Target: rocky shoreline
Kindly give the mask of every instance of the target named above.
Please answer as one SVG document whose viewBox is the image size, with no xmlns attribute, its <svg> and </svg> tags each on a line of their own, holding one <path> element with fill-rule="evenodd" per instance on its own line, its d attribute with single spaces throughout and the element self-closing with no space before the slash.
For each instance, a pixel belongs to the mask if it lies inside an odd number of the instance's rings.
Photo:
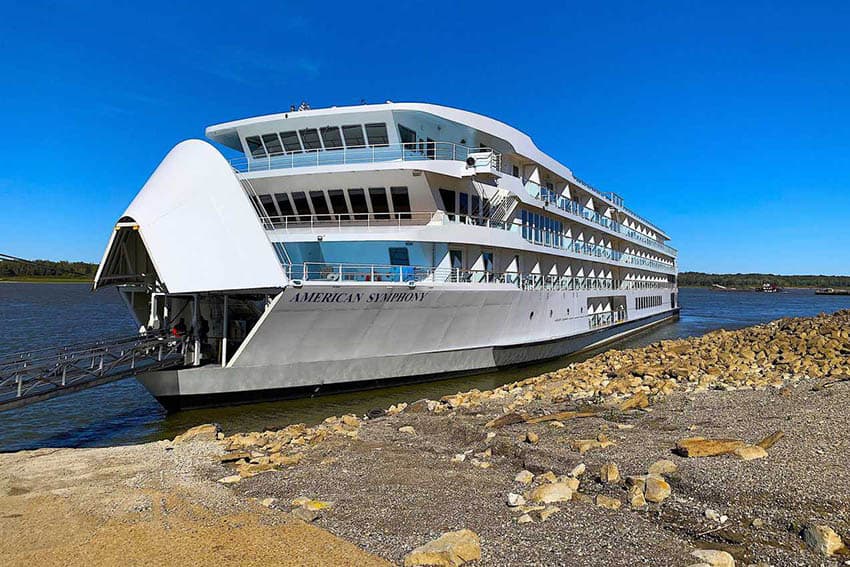
<svg viewBox="0 0 850 567">
<path fill-rule="evenodd" d="M 367 416 L 330 417 L 317 426 L 293 425 L 280 430 L 223 435 L 215 425 L 198 426 L 171 442 L 147 445 L 159 453 L 207 452 L 182 472 L 214 494 L 223 494 L 263 517 L 321 528 L 364 556 L 350 564 L 459 565 L 841 565 L 850 562 L 845 542 L 850 542 L 850 433 L 850 310 L 811 318 L 787 319 L 735 331 L 717 331 L 695 338 L 662 342 L 636 349 L 608 352 L 560 370 L 490 390 L 468 392 L 371 411 Z M 343 564 L 337 556 L 294 557 L 292 564 Z M 2 455 L 0 471 L 7 472 L 20 455 Z M 10 481 L 0 480 L 8 499 Z"/>
</svg>

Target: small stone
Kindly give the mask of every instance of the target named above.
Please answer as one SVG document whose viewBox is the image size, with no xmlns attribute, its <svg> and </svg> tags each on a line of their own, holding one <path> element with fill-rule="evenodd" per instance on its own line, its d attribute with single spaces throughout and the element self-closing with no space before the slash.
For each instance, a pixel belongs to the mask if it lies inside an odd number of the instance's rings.
<svg viewBox="0 0 850 567">
<path fill-rule="evenodd" d="M 432 566 L 445 567 L 457 567 L 471 561 L 478 561 L 481 557 L 480 541 L 477 534 L 467 529 L 445 533 L 437 539 L 415 549 L 404 558 L 404 567 Z"/>
<path fill-rule="evenodd" d="M 594 439 L 580 439 L 571 441 L 570 445 L 571 449 L 580 453 L 583 454 L 592 449 L 601 448 L 602 444 L 598 441 Z"/>
<path fill-rule="evenodd" d="M 719 523 L 721 517 L 720 513 L 713 509 L 707 508 L 704 513 L 704 516 L 708 519 Z"/>
<path fill-rule="evenodd" d="M 620 500 L 615 498 L 608 497 L 600 494 L 596 496 L 595 502 L 597 506 L 605 508 L 612 510 L 619 510 L 622 504 Z"/>
<path fill-rule="evenodd" d="M 478 468 L 485 469 L 489 468 L 492 466 L 490 462 L 482 461 L 478 459 L 473 458 L 470 462 L 474 466 Z"/>
<path fill-rule="evenodd" d="M 557 481 L 557 476 L 551 471 L 547 471 L 547 472 L 537 476 L 536 479 L 541 482 L 553 483 Z"/>
<path fill-rule="evenodd" d="M 549 426 L 553 428 L 564 428 L 565 424 L 560 421 L 556 420 L 554 420 L 549 422 Z"/>
<path fill-rule="evenodd" d="M 343 415 L 341 419 L 342 423 L 350 427 L 360 427 L 360 420 L 356 416 L 352 415 Z"/>
<path fill-rule="evenodd" d="M 760 528 L 764 527 L 765 523 L 763 519 L 757 518 L 756 518 L 752 520 L 752 524 L 751 525 L 756 528 Z"/>
<path fill-rule="evenodd" d="M 269 459 L 272 464 L 280 466 L 293 466 L 298 464 L 304 457 L 304 453 L 297 453 L 290 455 L 279 454 L 273 454 Z"/>
<path fill-rule="evenodd" d="M 646 392 L 641 391 L 621 403 L 619 407 L 620 411 L 627 411 L 632 409 L 645 408 L 649 406 L 649 401 Z"/>
<path fill-rule="evenodd" d="M 561 476 L 563 477 L 559 477 L 558 482 L 562 482 L 567 484 L 574 492 L 578 490 L 580 485 L 580 480 L 577 478 L 569 477 L 565 477 Z"/>
<path fill-rule="evenodd" d="M 529 499 L 533 502 L 546 504 L 560 502 L 569 501 L 572 497 L 573 491 L 567 484 L 556 482 L 554 483 L 541 485 L 533 489 L 529 494 Z"/>
<path fill-rule="evenodd" d="M 270 507 L 276 503 L 278 499 L 271 497 L 260 500 L 260 504 L 265 507 Z"/>
<path fill-rule="evenodd" d="M 526 431 L 525 442 L 526 442 L 530 444 L 537 444 L 539 440 L 539 435 L 536 433 L 532 431 L 528 431 L 527 433 Z"/>
<path fill-rule="evenodd" d="M 585 473 L 586 469 L 586 465 L 583 463 L 579 463 L 581 464 L 576 465 L 569 474 L 570 476 L 574 477 L 578 477 Z"/>
<path fill-rule="evenodd" d="M 758 446 L 766 450 L 770 449 L 774 444 L 784 437 L 784 432 L 781 430 L 777 430 L 777 431 L 769 435 L 757 443 L 757 447 Z"/>
<path fill-rule="evenodd" d="M 202 441 L 209 442 L 217 440 L 218 435 L 221 431 L 219 424 L 204 424 L 191 428 L 182 434 L 176 436 L 173 441 L 174 444 L 178 444 L 193 441 Z"/>
<path fill-rule="evenodd" d="M 409 426 L 403 426 L 398 429 L 399 432 L 411 435 L 416 435 L 416 431 L 413 427 L 408 425 Z"/>
<path fill-rule="evenodd" d="M 540 522 L 544 522 L 550 517 L 556 513 L 561 511 L 559 507 L 553 506 L 548 506 L 539 512 Z"/>
<path fill-rule="evenodd" d="M 510 507 L 515 507 L 522 506 L 526 504 L 525 498 L 521 495 L 514 493 L 508 493 L 506 499 L 507 505 Z"/>
<path fill-rule="evenodd" d="M 605 464 L 601 467 L 600 476 L 603 483 L 607 483 L 612 484 L 620 482 L 620 475 L 618 467 L 616 463 L 610 462 Z"/>
<path fill-rule="evenodd" d="M 318 511 L 326 509 L 332 507 L 333 503 L 316 500 L 309 500 L 300 506 L 307 510 Z"/>
<path fill-rule="evenodd" d="M 840 536 L 830 527 L 826 525 L 810 525 L 804 529 L 803 537 L 807 545 L 814 550 L 824 555 L 828 556 L 832 555 L 845 546 Z"/>
<path fill-rule="evenodd" d="M 232 475 L 224 477 L 218 480 L 219 483 L 224 484 L 235 484 L 241 481 L 242 477 L 238 475 Z"/>
<path fill-rule="evenodd" d="M 486 436 L 486 441 L 489 441 L 496 437 L 496 433 L 494 432 L 488 432 Z"/>
<path fill-rule="evenodd" d="M 528 514 L 523 514 L 517 518 L 517 524 L 533 523 L 533 521 L 532 517 Z"/>
<path fill-rule="evenodd" d="M 735 561 L 732 555 L 727 552 L 719 550 L 701 549 L 692 552 L 691 555 L 697 558 L 704 563 L 709 565 L 712 567 L 735 567 Z"/>
<path fill-rule="evenodd" d="M 629 487 L 628 494 L 630 505 L 633 509 L 637 509 L 645 507 L 647 504 L 644 494 L 643 485 L 633 485 Z"/>
<path fill-rule="evenodd" d="M 314 521 L 322 514 L 317 510 L 311 510 L 304 508 L 296 508 L 290 512 L 293 516 L 307 523 L 310 523 Z"/>
<path fill-rule="evenodd" d="M 650 465 L 648 469 L 648 474 L 653 474 L 662 475 L 675 473 L 678 469 L 678 466 L 672 460 L 663 459 L 655 462 Z"/>
<path fill-rule="evenodd" d="M 456 454 L 451 458 L 451 462 L 458 463 L 464 462 L 466 458 L 466 454 L 460 453 L 461 454 Z"/>
<path fill-rule="evenodd" d="M 671 487 L 666 481 L 659 477 L 649 476 L 645 482 L 645 488 L 644 495 L 646 500 L 650 502 L 659 503 L 669 497 L 671 493 Z"/>
<path fill-rule="evenodd" d="M 737 448 L 734 452 L 734 454 L 741 459 L 747 461 L 764 458 L 768 456 L 767 451 L 758 445 L 747 445 Z"/>
<path fill-rule="evenodd" d="M 514 478 L 515 482 L 525 485 L 530 485 L 534 478 L 534 474 L 527 470 L 522 470 Z"/>
</svg>

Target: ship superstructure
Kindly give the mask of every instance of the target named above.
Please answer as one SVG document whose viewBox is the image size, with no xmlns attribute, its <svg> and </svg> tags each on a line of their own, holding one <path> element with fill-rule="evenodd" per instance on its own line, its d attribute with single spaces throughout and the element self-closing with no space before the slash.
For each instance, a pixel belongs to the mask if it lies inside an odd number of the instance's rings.
<svg viewBox="0 0 850 567">
<path fill-rule="evenodd" d="M 450 374 L 473 372 L 569 354 L 677 316 L 676 253 L 663 230 L 625 207 L 621 197 L 595 189 L 537 148 L 526 134 L 491 118 L 447 107 L 414 103 L 388 103 L 288 112 L 209 126 L 207 137 L 244 155 L 228 162 L 209 142 L 183 141 L 170 152 L 118 222 L 95 280 L 95 288 L 117 284 L 140 325 L 148 329 L 171 329 L 183 319 L 189 346 L 185 367 L 142 375 L 140 379 L 165 405 L 184 406 L 293 394 L 305 390 L 372 385 L 392 380 L 419 380 Z"/>
</svg>

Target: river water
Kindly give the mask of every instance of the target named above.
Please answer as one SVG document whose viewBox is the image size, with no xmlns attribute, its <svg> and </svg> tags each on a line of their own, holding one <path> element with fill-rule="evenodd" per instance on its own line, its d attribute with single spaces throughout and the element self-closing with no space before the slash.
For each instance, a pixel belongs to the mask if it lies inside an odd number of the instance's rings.
<svg viewBox="0 0 850 567">
<path fill-rule="evenodd" d="M 128 379 L 0 414 L 0 452 L 31 448 L 100 446 L 150 441 L 172 436 L 200 423 L 217 422 L 228 432 L 276 428 L 297 422 L 317 422 L 328 416 L 349 413 L 361 414 L 373 408 L 386 407 L 394 403 L 441 396 L 474 388 L 486 389 L 562 367 L 576 359 L 567 357 L 541 364 L 474 376 L 362 392 L 331 395 L 306 399 L 187 411 L 168 415 L 137 381 Z M 29 349 L 133 334 L 136 330 L 125 305 L 115 289 L 91 293 L 87 284 L 0 284 L 0 356 Z M 850 308 L 850 296 L 815 296 L 812 290 L 792 290 L 776 294 L 741 292 L 719 292 L 705 289 L 685 288 L 680 291 L 681 319 L 617 343 L 616 348 L 638 346 L 659 340 L 699 335 L 718 328 L 734 329 L 787 316 L 806 316 Z"/>
</svg>

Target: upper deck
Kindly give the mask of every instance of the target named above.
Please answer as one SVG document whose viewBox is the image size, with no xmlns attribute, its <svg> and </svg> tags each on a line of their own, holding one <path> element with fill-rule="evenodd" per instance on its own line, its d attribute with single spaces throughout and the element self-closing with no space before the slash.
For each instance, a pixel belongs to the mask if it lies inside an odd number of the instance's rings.
<svg viewBox="0 0 850 567">
<path fill-rule="evenodd" d="M 243 173 L 301 168 L 317 168 L 360 167 L 364 164 L 435 161 L 456 164 L 461 175 L 485 174 L 496 177 L 507 176 L 518 178 L 527 186 L 540 187 L 556 194 L 568 194 L 572 200 L 593 209 L 608 208 L 618 211 L 627 219 L 626 225 L 662 245 L 669 237 L 660 228 L 624 206 L 622 198 L 615 194 L 598 190 L 575 176 L 571 170 L 538 149 L 528 135 L 508 125 L 488 117 L 466 111 L 432 104 L 387 102 L 379 104 L 294 111 L 239 120 L 210 126 L 205 132 L 209 138 L 245 155 L 230 162 L 233 167 Z"/>
</svg>

